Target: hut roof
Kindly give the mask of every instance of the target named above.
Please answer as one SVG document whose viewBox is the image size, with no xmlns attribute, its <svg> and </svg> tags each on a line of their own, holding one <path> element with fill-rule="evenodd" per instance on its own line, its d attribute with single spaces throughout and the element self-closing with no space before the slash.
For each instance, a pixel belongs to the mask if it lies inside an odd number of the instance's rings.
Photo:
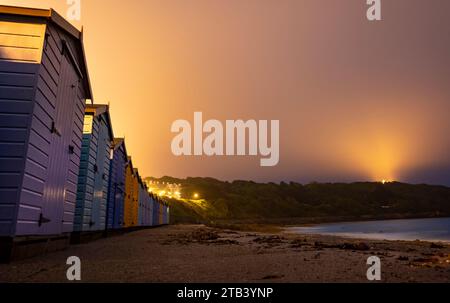
<svg viewBox="0 0 450 303">
<path fill-rule="evenodd" d="M 20 16 L 45 19 L 51 22 L 74 38 L 79 43 L 80 47 L 80 54 L 83 61 L 83 71 L 84 69 L 83 78 L 84 82 L 87 88 L 87 98 L 93 100 L 92 88 L 90 82 L 86 59 L 84 46 L 83 41 L 83 30 L 80 31 L 60 15 L 56 11 L 52 9 L 42 9 L 22 7 L 12 6 L 0 5 L 0 14 Z"/>
<path fill-rule="evenodd" d="M 89 104 L 91 105 L 86 105 L 86 113 L 90 113 L 94 114 L 95 117 L 103 115 L 105 117 L 108 127 L 109 134 L 112 142 L 114 138 L 110 116 L 109 109 L 109 105 L 99 104 Z"/>
</svg>

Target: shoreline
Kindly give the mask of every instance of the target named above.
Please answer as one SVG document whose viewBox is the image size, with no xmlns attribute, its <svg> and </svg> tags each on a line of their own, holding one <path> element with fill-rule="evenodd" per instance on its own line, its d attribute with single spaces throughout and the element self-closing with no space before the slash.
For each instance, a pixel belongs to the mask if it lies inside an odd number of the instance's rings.
<svg viewBox="0 0 450 303">
<path fill-rule="evenodd" d="M 313 234 L 335 236 L 349 239 L 374 240 L 397 241 L 413 241 L 411 242 L 421 241 L 430 243 L 435 242 L 450 244 L 450 240 L 449 235 L 443 234 L 438 235 L 432 234 L 433 232 L 427 224 L 432 224 L 439 220 L 443 222 L 443 226 L 432 226 L 437 230 L 444 228 L 448 228 L 450 221 L 450 217 L 444 217 L 440 218 L 428 218 L 406 219 L 377 220 L 373 221 L 361 221 L 343 222 L 316 224 L 298 225 L 293 225 L 285 226 L 284 231 L 289 233 L 306 234 Z M 416 223 L 417 230 L 422 230 L 422 232 L 417 232 L 412 229 L 404 229 L 405 225 L 401 225 L 401 223 L 406 223 L 409 225 Z M 379 223 L 380 225 L 378 232 L 372 229 L 369 223 Z M 360 226 L 356 228 L 345 231 L 349 226 Z M 397 223 L 398 231 L 394 230 L 392 225 Z M 414 232 L 414 236 L 409 235 Z M 437 239 L 432 237 L 437 235 Z M 339 228 L 341 231 L 336 230 Z"/>
<path fill-rule="evenodd" d="M 213 226 L 230 225 L 228 226 L 239 225 L 265 225 L 288 226 L 310 226 L 324 224 L 352 223 L 355 222 L 374 222 L 379 221 L 402 220 L 425 219 L 433 219 L 450 218 L 450 214 L 445 214 L 439 215 L 427 213 L 420 214 L 394 214 L 383 216 L 355 216 L 341 217 L 343 216 L 335 217 L 295 217 L 263 219 L 254 218 L 250 219 L 238 219 L 234 220 L 230 219 L 219 219 L 196 223 L 192 222 L 176 222 L 176 224 L 204 224 Z"/>
<path fill-rule="evenodd" d="M 305 226 L 305 227 L 329 224 L 334 224 L 355 223 L 373 222 L 386 221 L 391 221 L 412 220 L 443 219 L 450 219 L 450 216 L 446 215 L 444 216 L 430 216 L 426 217 L 420 216 L 416 217 L 414 216 L 410 217 L 398 218 L 379 218 L 365 219 L 345 220 L 339 221 L 341 220 L 335 221 L 327 221 L 316 223 L 308 223 L 295 225 L 291 225 L 294 227 L 296 226 L 300 227 Z M 287 227 L 292 226 L 290 225 L 286 225 Z"/>
<path fill-rule="evenodd" d="M 66 261 L 69 256 L 79 256 L 82 263 L 82 282 L 94 283 L 101 282 L 125 282 L 158 283 L 177 282 L 181 283 L 198 282 L 227 282 L 232 283 L 285 282 L 289 283 L 306 282 L 366 282 L 367 260 L 369 256 L 378 256 L 382 263 L 382 282 L 441 282 L 450 283 L 450 246 L 438 243 L 350 239 L 334 236 L 301 234 L 289 234 L 281 232 L 241 231 L 208 227 L 204 225 L 172 225 L 159 228 L 140 231 L 71 247 L 67 250 L 9 264 L 0 264 L 0 282 L 66 282 Z"/>
<path fill-rule="evenodd" d="M 343 240 L 348 240 L 371 241 L 380 241 L 395 242 L 418 243 L 438 244 L 449 245 L 450 247 L 450 240 L 444 240 L 434 239 L 436 240 L 428 239 L 417 239 L 413 240 L 403 239 L 394 239 L 372 238 L 367 238 L 342 234 L 334 233 L 304 233 L 296 232 L 282 231 L 288 234 L 292 234 L 302 236 L 309 235 L 326 236 L 339 238 Z"/>
<path fill-rule="evenodd" d="M 333 236 L 340 237 L 344 239 L 369 240 L 392 241 L 400 241 L 415 242 L 419 241 L 431 243 L 435 242 L 440 243 L 450 244 L 450 239 L 426 239 L 422 238 L 410 239 L 405 238 L 393 239 L 377 237 L 378 236 L 370 237 L 364 237 L 363 234 L 372 235 L 380 235 L 384 234 L 389 235 L 389 232 L 360 232 L 362 233 L 354 232 L 343 233 L 335 232 L 315 232 L 302 230 L 296 231 L 293 229 L 298 228 L 300 229 L 305 228 L 344 224 L 358 224 L 380 222 L 410 221 L 417 220 L 449 219 L 450 219 L 447 215 L 446 217 L 427 217 L 413 218 L 391 219 L 381 220 L 377 219 L 369 220 L 347 221 L 339 221 L 320 223 L 292 224 L 281 225 L 271 224 L 253 224 L 237 223 L 235 222 L 227 224 L 208 224 L 208 226 L 212 227 L 244 231 L 254 231 L 283 232 L 301 235 L 312 235 Z"/>
</svg>

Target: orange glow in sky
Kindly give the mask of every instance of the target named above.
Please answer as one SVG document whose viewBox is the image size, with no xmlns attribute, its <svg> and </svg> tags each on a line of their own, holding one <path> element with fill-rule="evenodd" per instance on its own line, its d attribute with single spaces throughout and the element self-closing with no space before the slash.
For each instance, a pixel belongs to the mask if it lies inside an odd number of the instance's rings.
<svg viewBox="0 0 450 303">
<path fill-rule="evenodd" d="M 259 181 L 370 181 L 393 180 L 445 184 L 450 185 L 450 85 L 450 40 L 448 36 L 450 1 L 397 0 L 383 2 L 383 22 L 371 23 L 365 19 L 366 1 L 304 0 L 195 1 L 173 0 L 168 1 L 136 0 L 82 0 L 81 21 L 73 24 L 84 27 L 85 47 L 96 103 L 110 103 L 115 135 L 126 137 L 127 151 L 133 155 L 133 161 L 143 176 L 209 176 L 221 179 L 251 179 Z M 178 119 L 191 119 L 194 111 L 202 111 L 205 119 L 231 119 L 280 120 L 280 163 L 277 167 L 261 168 L 257 159 L 241 157 L 198 158 L 174 157 L 169 146 L 174 135 L 170 131 L 171 123 Z M 67 9 L 66 0 L 3 0 L 1 4 L 38 7 L 53 7 L 64 16 Z"/>
</svg>

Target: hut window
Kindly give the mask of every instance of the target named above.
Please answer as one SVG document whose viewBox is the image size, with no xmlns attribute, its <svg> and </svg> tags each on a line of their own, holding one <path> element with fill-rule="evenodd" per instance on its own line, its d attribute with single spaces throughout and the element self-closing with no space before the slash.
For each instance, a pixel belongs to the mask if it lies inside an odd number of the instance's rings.
<svg viewBox="0 0 450 303">
<path fill-rule="evenodd" d="M 103 198 L 103 191 L 95 191 L 94 193 L 94 197 L 97 198 L 101 198 L 99 199 Z"/>
<path fill-rule="evenodd" d="M 93 122 L 93 116 L 91 115 L 86 115 L 84 120 L 83 133 L 84 134 L 92 134 Z"/>
</svg>

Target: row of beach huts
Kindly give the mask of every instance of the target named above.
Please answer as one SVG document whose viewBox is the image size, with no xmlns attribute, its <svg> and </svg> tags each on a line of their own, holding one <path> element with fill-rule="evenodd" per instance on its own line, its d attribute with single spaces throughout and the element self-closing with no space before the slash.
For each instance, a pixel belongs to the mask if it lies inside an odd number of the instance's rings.
<svg viewBox="0 0 450 303">
<path fill-rule="evenodd" d="M 145 227 L 169 224 L 169 209 L 167 204 L 149 191 L 127 151 L 124 138 L 115 138 L 108 105 L 94 104 L 83 44 L 83 34 L 53 10 L 36 9 L 0 6 L 0 260 L 9 261 L 63 248 L 70 244 Z"/>
</svg>

